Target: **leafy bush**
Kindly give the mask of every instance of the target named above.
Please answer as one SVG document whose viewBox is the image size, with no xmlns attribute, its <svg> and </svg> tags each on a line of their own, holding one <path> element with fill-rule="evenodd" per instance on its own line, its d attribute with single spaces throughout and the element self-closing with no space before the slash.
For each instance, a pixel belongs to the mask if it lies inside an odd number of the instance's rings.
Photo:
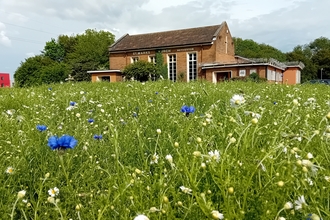
<svg viewBox="0 0 330 220">
<path fill-rule="evenodd" d="M 158 71 L 157 73 L 157 69 L 156 66 L 152 63 L 145 61 L 138 61 L 136 62 L 131 64 L 125 67 L 124 71 L 123 69 L 123 75 L 127 78 L 125 79 L 130 79 L 134 78 L 134 79 L 142 82 L 145 81 L 158 79 L 160 76 Z"/>
</svg>

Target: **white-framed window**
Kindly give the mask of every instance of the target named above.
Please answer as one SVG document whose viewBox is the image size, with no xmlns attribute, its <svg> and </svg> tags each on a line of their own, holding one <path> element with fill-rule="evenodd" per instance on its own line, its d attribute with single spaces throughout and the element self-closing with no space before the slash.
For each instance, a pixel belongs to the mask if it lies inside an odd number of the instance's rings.
<svg viewBox="0 0 330 220">
<path fill-rule="evenodd" d="M 149 62 L 156 64 L 156 57 L 154 56 L 149 56 L 148 58 Z"/>
<path fill-rule="evenodd" d="M 175 82 L 176 80 L 176 73 L 177 75 L 176 70 L 177 72 L 176 67 L 176 54 L 172 54 L 168 55 L 168 77 L 170 80 Z"/>
<path fill-rule="evenodd" d="M 246 70 L 245 69 L 241 69 L 240 71 L 239 69 L 239 77 L 245 77 L 246 75 Z"/>
<path fill-rule="evenodd" d="M 257 73 L 257 70 L 255 69 L 250 69 L 250 70 L 249 74 L 256 73 Z"/>
<path fill-rule="evenodd" d="M 188 53 L 188 60 L 187 58 L 188 66 L 188 81 L 196 80 L 197 78 L 197 53 Z"/>
<path fill-rule="evenodd" d="M 131 63 L 135 63 L 135 62 L 139 61 L 139 57 L 131 57 Z"/>
</svg>

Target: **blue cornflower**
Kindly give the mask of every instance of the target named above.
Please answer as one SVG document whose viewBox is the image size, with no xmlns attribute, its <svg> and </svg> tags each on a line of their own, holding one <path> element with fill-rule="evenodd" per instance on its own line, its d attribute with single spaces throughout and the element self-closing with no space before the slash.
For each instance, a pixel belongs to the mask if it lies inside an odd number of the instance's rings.
<svg viewBox="0 0 330 220">
<path fill-rule="evenodd" d="M 77 141 L 73 136 L 67 135 L 63 135 L 62 137 L 58 138 L 57 136 L 53 136 L 49 137 L 48 142 L 48 146 L 53 150 L 60 149 L 58 150 L 72 149 L 77 145 Z"/>
<path fill-rule="evenodd" d="M 50 91 L 53 89 L 50 87 L 47 89 Z"/>
<path fill-rule="evenodd" d="M 275 105 L 277 105 L 277 102 L 275 101 L 272 103 Z"/>
<path fill-rule="evenodd" d="M 133 117 L 137 117 L 138 115 L 135 111 L 133 114 Z"/>
<path fill-rule="evenodd" d="M 181 107 L 181 111 L 182 113 L 186 113 L 186 116 L 189 116 L 190 113 L 194 113 L 195 112 L 195 108 L 193 106 L 189 106 L 185 105 Z"/>
<path fill-rule="evenodd" d="M 147 101 L 150 103 L 153 101 L 151 99 Z"/>
<path fill-rule="evenodd" d="M 70 101 L 70 106 L 75 106 L 76 104 L 76 102 Z"/>
<path fill-rule="evenodd" d="M 102 139 L 102 135 L 96 135 L 96 134 L 92 137 L 96 140 L 101 140 Z"/>
<path fill-rule="evenodd" d="M 94 121 L 95 120 L 91 118 L 89 119 L 88 120 L 89 123 L 93 123 Z"/>
<path fill-rule="evenodd" d="M 156 95 L 158 95 L 158 92 L 155 92 Z"/>
<path fill-rule="evenodd" d="M 43 131 L 47 130 L 47 126 L 45 125 L 38 125 L 37 124 L 36 129 L 42 132 Z"/>
</svg>

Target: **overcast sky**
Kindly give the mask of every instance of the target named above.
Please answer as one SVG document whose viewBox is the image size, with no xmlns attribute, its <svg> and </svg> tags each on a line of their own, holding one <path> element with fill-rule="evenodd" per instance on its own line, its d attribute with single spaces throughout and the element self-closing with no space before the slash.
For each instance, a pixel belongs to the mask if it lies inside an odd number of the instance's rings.
<svg viewBox="0 0 330 220">
<path fill-rule="evenodd" d="M 118 38 L 127 33 L 132 34 L 171 30 L 220 24 L 224 21 L 228 23 L 232 36 L 247 39 L 252 39 L 259 43 L 265 43 L 275 47 L 285 52 L 291 51 L 297 45 L 306 44 L 321 36 L 330 38 L 330 18 L 329 14 L 330 0 L 215 0 L 201 0 L 197 1 L 187 0 L 52 0 L 0 0 L 0 72 L 8 72 L 12 74 L 27 57 L 39 54 L 47 41 L 61 34 L 72 34 L 83 33 L 86 29 L 107 30 L 112 32 Z"/>
</svg>

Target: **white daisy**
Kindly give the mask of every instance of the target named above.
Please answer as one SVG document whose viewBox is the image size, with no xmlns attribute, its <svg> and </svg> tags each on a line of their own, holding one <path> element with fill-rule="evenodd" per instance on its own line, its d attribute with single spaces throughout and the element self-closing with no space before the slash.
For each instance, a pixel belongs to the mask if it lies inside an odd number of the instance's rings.
<svg viewBox="0 0 330 220">
<path fill-rule="evenodd" d="M 214 210 L 210 213 L 212 214 L 212 218 L 215 219 L 224 219 L 224 215 L 218 211 L 216 210 Z"/>
<path fill-rule="evenodd" d="M 6 169 L 5 173 L 6 172 L 8 174 L 13 174 L 14 170 L 14 168 L 10 166 Z"/>
<path fill-rule="evenodd" d="M 212 151 L 208 152 L 209 155 L 211 159 L 217 161 L 215 162 L 219 162 L 220 158 L 220 154 L 218 150 L 213 151 L 215 152 Z"/>
<path fill-rule="evenodd" d="M 295 200 L 295 209 L 298 210 L 302 209 L 304 206 L 307 206 L 307 204 L 305 200 L 303 195 L 299 197 L 298 196 L 298 200 Z"/>
<path fill-rule="evenodd" d="M 230 102 L 231 106 L 236 107 L 246 102 L 245 101 L 245 100 L 243 96 L 241 95 L 239 95 L 235 94 L 230 100 Z"/>
<path fill-rule="evenodd" d="M 59 193 L 59 189 L 56 187 L 52 188 L 54 189 L 49 189 L 48 192 L 51 197 L 54 197 L 58 195 Z"/>
<path fill-rule="evenodd" d="M 151 158 L 150 164 L 157 164 L 158 162 L 159 156 L 155 153 Z"/>
</svg>

